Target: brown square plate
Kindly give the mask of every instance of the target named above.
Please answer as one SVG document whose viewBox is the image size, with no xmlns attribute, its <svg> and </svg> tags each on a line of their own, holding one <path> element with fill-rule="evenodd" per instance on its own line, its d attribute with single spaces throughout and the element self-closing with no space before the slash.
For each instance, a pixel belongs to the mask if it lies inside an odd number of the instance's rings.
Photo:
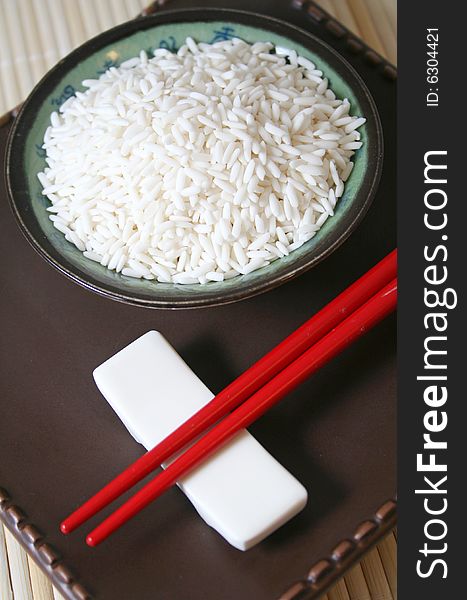
<svg viewBox="0 0 467 600">
<path fill-rule="evenodd" d="M 213 391 L 219 390 L 395 246 L 395 98 L 394 69 L 314 5 L 289 7 L 289 3 L 258 0 L 253 7 L 311 30 L 344 55 L 364 79 L 377 104 L 384 130 L 385 158 L 381 184 L 372 208 L 355 233 L 328 259 L 298 279 L 263 296 L 222 307 L 177 312 L 148 310 L 109 301 L 75 285 L 46 264 L 24 240 L 10 211 L 3 182 L 0 187 L 0 249 L 2 260 L 0 311 L 3 320 L 0 341 L 0 483 L 0 517 L 69 599 L 94 597 L 106 600 L 201 599 L 252 600 L 315 598 L 394 525 L 396 476 L 396 384 L 395 317 L 387 320 L 250 428 L 259 441 L 307 487 L 310 497 L 306 510 L 261 544 L 246 553 L 233 549 L 201 520 L 186 498 L 174 488 L 101 546 L 92 550 L 85 545 L 83 529 L 65 538 L 58 530 L 60 519 L 142 453 L 95 387 L 91 374 L 94 367 L 147 330 L 158 328 Z M 1 161 L 13 115 L 8 115 L 0 129 Z M 172 0 L 171 8 L 193 6 L 185 0 Z M 252 8 L 243 0 L 234 4 L 240 8 Z"/>
</svg>

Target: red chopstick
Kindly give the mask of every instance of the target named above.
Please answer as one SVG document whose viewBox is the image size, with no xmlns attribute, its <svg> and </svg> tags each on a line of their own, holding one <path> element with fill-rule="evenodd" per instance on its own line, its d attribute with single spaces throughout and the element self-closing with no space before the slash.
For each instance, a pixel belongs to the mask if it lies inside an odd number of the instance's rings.
<svg viewBox="0 0 467 600">
<path fill-rule="evenodd" d="M 89 546 L 96 546 L 126 522 L 138 513 L 221 446 L 227 442 L 240 430 L 250 425 L 301 383 L 374 326 L 395 309 L 397 300 L 397 280 L 394 279 L 359 308 L 283 370 L 226 417 L 157 476 L 107 518 L 87 536 L 86 541 Z"/>
<path fill-rule="evenodd" d="M 71 532 L 145 477 L 171 456 L 183 448 L 191 441 L 229 412 L 238 406 L 305 351 L 340 322 L 396 276 L 397 270 L 397 249 L 393 251 L 285 339 L 219 393 L 206 405 L 151 450 L 143 455 L 63 521 L 60 527 L 61 531 L 66 534 Z"/>
<path fill-rule="evenodd" d="M 152 449 L 143 455 L 63 521 L 60 527 L 61 531 L 66 534 L 71 532 L 145 477 L 171 456 L 183 448 L 196 437 L 244 401 L 298 357 L 340 322 L 396 276 L 397 270 L 397 249 L 393 251 L 350 286 L 247 370 L 218 394 L 211 401 Z"/>
</svg>

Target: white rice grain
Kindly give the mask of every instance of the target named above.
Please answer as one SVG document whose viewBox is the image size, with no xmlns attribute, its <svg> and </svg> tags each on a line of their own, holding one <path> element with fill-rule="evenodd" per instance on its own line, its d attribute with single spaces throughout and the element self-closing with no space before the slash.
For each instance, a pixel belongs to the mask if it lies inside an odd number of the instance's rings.
<svg viewBox="0 0 467 600">
<path fill-rule="evenodd" d="M 37 177 L 51 204 L 47 209 L 54 226 L 88 258 L 127 277 L 143 278 L 157 282 L 192 285 L 219 282 L 259 269 L 301 247 L 333 215 L 353 167 L 352 154 L 363 145 L 358 130 L 365 122 L 365 118 L 352 116 L 349 100 L 338 100 L 313 62 L 289 49 L 262 42 L 250 45 L 237 38 L 208 45 L 189 38 L 176 54 L 160 48 L 150 58 L 145 51 L 106 71 L 97 79 L 83 80 L 86 91 L 77 93 L 51 114 L 43 145 L 48 165 Z"/>
</svg>

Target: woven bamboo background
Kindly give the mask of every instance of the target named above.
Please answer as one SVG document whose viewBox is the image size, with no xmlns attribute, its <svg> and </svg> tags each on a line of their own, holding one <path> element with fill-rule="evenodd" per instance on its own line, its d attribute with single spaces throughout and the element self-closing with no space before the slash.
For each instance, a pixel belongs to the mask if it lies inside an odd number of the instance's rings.
<svg viewBox="0 0 467 600">
<path fill-rule="evenodd" d="M 147 2 L 142 0 L 0 0 L 0 115 L 26 97 L 36 81 L 63 56 L 87 39 L 106 29 L 135 16 Z M 382 55 L 396 64 L 396 0 L 316 0 L 319 4 Z M 396 532 L 388 536 L 356 566 L 325 596 L 322 600 L 396 600 Z M 35 564 L 19 546 L 9 532 L 0 526 L 0 600 L 57 600 L 62 598 Z"/>
</svg>

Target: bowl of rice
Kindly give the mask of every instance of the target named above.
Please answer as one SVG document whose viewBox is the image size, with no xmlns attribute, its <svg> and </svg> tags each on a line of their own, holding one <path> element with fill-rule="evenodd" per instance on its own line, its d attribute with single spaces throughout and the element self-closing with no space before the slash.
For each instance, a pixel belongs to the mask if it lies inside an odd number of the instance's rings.
<svg viewBox="0 0 467 600">
<path fill-rule="evenodd" d="M 305 31 L 275 19 L 251 13 L 225 9 L 166 11 L 126 23 L 94 38 L 67 56 L 41 80 L 24 104 L 11 131 L 7 149 L 6 178 L 12 209 L 27 239 L 50 264 L 79 284 L 110 299 L 153 308 L 190 308 L 234 302 L 271 289 L 306 271 L 334 251 L 359 224 L 374 197 L 381 171 L 383 147 L 381 126 L 374 103 L 362 79 L 334 50 Z"/>
</svg>

